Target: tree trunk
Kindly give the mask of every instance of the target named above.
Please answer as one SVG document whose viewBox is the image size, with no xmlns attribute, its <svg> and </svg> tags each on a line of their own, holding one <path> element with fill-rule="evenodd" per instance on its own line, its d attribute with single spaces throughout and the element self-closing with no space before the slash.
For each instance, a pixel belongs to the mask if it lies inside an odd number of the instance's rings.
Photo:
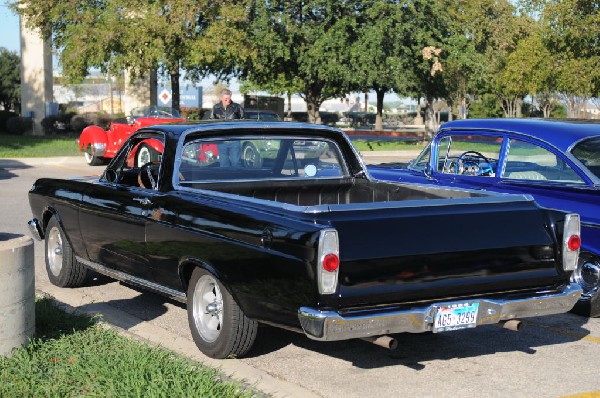
<svg viewBox="0 0 600 398">
<path fill-rule="evenodd" d="M 381 88 L 375 89 L 375 90 L 377 98 L 377 110 L 375 122 L 375 131 L 382 131 L 383 129 L 382 121 L 383 117 L 383 106 L 384 100 L 385 90 Z"/>
<path fill-rule="evenodd" d="M 287 112 L 287 116 L 288 120 L 292 121 L 292 114 L 291 99 L 292 95 L 290 91 L 287 92 L 288 107 Z"/>
<path fill-rule="evenodd" d="M 426 139 L 429 140 L 433 139 L 434 130 L 433 126 L 434 122 L 433 101 L 433 97 L 427 97 L 425 103 L 425 129 Z"/>
<path fill-rule="evenodd" d="M 305 94 L 305 100 L 307 105 L 308 123 L 321 124 L 321 120 L 319 112 L 320 105 L 321 103 L 320 96 L 318 92 L 312 88 L 308 88 Z"/>
<path fill-rule="evenodd" d="M 179 112 L 180 110 L 180 82 L 179 84 L 180 75 L 178 65 L 177 68 L 170 72 L 170 76 L 172 92 L 172 103 L 171 107 L 175 110 Z"/>
</svg>

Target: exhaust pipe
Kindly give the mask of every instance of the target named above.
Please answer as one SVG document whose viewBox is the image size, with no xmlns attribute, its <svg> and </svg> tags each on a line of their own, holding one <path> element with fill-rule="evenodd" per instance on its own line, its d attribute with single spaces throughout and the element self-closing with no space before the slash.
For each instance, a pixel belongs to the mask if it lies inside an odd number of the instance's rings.
<svg viewBox="0 0 600 398">
<path fill-rule="evenodd" d="M 503 326 L 501 327 L 514 331 L 520 331 L 523 325 L 521 321 L 516 319 L 512 319 L 499 323 Z"/>
<path fill-rule="evenodd" d="M 394 350 L 397 348 L 398 344 L 397 340 L 395 338 L 385 335 L 381 336 L 375 336 L 363 337 L 362 340 L 369 342 L 387 349 Z"/>
</svg>

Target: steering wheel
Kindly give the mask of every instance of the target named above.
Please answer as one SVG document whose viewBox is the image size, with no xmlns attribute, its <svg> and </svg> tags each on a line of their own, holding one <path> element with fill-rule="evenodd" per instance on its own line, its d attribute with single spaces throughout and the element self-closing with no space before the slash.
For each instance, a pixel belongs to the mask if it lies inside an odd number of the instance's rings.
<svg viewBox="0 0 600 398">
<path fill-rule="evenodd" d="M 152 161 L 144 164 L 140 169 L 138 176 L 138 183 L 140 187 L 148 189 L 157 189 L 157 178 L 153 173 L 153 167 L 159 167 L 161 162 L 156 161 Z"/>
<path fill-rule="evenodd" d="M 456 162 L 455 167 L 455 174 L 470 175 L 476 176 L 477 175 L 482 175 L 485 173 L 489 173 L 492 171 L 491 168 L 482 169 L 480 165 L 481 160 L 486 163 L 491 164 L 490 160 L 485 156 L 479 152 L 475 151 L 467 151 L 459 155 Z"/>
</svg>

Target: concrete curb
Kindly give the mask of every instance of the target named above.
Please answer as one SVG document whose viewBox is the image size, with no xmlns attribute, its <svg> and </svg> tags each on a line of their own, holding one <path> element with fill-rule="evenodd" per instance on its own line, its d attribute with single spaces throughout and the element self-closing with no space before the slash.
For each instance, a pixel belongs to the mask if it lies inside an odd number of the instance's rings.
<svg viewBox="0 0 600 398">
<path fill-rule="evenodd" d="M 276 378 L 265 372 L 233 359 L 220 360 L 207 357 L 202 354 L 193 342 L 176 334 L 126 313 L 104 303 L 96 302 L 76 291 L 67 289 L 62 289 L 53 295 L 38 290 L 38 293 L 54 300 L 59 307 L 69 312 L 83 313 L 93 317 L 98 316 L 102 317 L 99 323 L 116 331 L 125 337 L 143 341 L 151 345 L 161 347 L 177 353 L 200 363 L 205 366 L 218 369 L 226 376 L 244 383 L 270 397 L 281 398 L 320 398 L 315 393 L 295 384 Z"/>
</svg>

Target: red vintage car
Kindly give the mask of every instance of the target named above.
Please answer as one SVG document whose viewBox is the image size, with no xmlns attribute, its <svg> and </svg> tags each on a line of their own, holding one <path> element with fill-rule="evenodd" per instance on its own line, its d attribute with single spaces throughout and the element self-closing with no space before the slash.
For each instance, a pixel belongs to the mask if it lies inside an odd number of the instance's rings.
<svg viewBox="0 0 600 398">
<path fill-rule="evenodd" d="M 178 112 L 174 110 L 166 108 L 160 108 L 156 106 L 132 109 L 131 116 L 124 118 L 114 120 L 107 131 L 97 126 L 89 126 L 84 129 L 81 134 L 78 143 L 79 151 L 83 152 L 87 163 L 90 165 L 101 165 L 113 158 L 122 145 L 134 132 L 143 127 L 158 124 L 180 122 L 186 119 L 181 118 Z M 136 164 L 142 165 L 154 160 L 158 160 L 158 154 L 163 152 L 162 144 L 157 141 L 149 140 L 147 143 L 141 144 L 136 154 Z"/>
</svg>

